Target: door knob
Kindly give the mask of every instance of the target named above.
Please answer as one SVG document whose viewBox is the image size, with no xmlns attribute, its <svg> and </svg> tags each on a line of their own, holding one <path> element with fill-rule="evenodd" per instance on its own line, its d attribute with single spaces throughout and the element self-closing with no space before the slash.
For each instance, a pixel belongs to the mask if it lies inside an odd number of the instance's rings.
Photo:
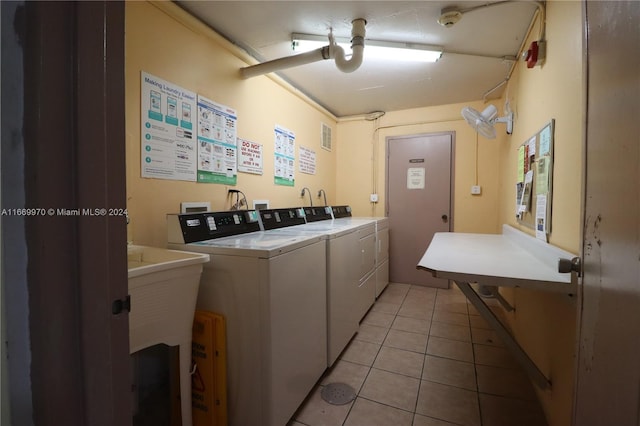
<svg viewBox="0 0 640 426">
<path fill-rule="evenodd" d="M 578 256 L 571 259 L 561 258 L 558 261 L 558 273 L 565 273 L 576 272 L 581 277 L 581 260 Z"/>
<path fill-rule="evenodd" d="M 443 223 L 447 223 L 448 221 L 448 215 L 444 214 L 441 217 L 441 218 L 443 222 Z"/>
</svg>

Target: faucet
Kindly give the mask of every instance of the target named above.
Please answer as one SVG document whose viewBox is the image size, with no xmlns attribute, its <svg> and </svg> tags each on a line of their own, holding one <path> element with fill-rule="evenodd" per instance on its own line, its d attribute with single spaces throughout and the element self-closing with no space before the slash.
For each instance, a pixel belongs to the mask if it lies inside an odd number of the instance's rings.
<svg viewBox="0 0 640 426">
<path fill-rule="evenodd" d="M 248 207 L 248 203 L 245 195 L 242 191 L 234 189 L 229 189 L 228 191 L 228 195 L 231 195 L 231 201 L 233 201 L 233 194 L 236 194 L 236 203 L 231 206 L 229 210 L 240 210 L 240 209 L 244 203 L 247 210 L 249 209 Z M 242 195 L 242 199 L 241 200 L 240 195 Z"/>
<path fill-rule="evenodd" d="M 310 191 L 307 187 L 304 187 L 301 192 L 301 197 L 304 197 L 306 191 L 309 196 L 310 202 L 310 206 L 313 207 L 312 199 Z"/>
<path fill-rule="evenodd" d="M 324 205 L 327 206 L 326 193 L 323 189 L 320 189 L 318 192 L 318 199 L 323 193 L 324 197 Z"/>
</svg>

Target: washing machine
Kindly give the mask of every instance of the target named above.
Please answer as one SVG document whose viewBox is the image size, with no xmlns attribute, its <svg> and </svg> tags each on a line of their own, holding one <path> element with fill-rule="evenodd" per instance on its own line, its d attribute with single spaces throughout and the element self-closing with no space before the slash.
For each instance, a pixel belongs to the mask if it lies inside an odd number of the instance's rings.
<svg viewBox="0 0 640 426">
<path fill-rule="evenodd" d="M 326 242 L 315 234 L 299 234 L 269 233 L 260 231 L 257 211 L 240 211 L 168 215 L 168 244 L 171 248 L 209 254 L 211 260 L 204 265 L 197 303 L 197 309 L 215 312 L 224 315 L 226 321 L 228 401 L 229 424 L 233 426 L 259 425 L 282 426 L 288 422 L 327 367 Z"/>
<path fill-rule="evenodd" d="M 345 223 L 332 220 L 330 207 L 305 208 L 305 222 L 311 214 L 325 219 L 312 220 L 303 225 L 298 216 L 299 208 L 268 210 L 260 210 L 260 216 L 265 232 L 295 235 L 317 235 L 326 242 L 327 334 L 327 367 L 332 365 L 358 330 L 360 322 L 375 301 L 375 244 L 374 239 L 375 221 L 367 221 Z"/>
<path fill-rule="evenodd" d="M 336 206 L 332 207 L 332 214 L 337 222 L 352 223 L 356 223 L 361 220 L 375 220 L 375 239 L 376 243 L 375 266 L 375 297 L 377 298 L 387 286 L 389 282 L 389 222 L 387 217 L 366 217 L 352 216 L 352 212 L 350 206 Z"/>
</svg>

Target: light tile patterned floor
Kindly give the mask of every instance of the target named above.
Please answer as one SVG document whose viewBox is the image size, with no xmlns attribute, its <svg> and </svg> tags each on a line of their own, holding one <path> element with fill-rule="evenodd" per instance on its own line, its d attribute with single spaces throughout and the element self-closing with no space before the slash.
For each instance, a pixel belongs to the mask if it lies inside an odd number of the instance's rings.
<svg viewBox="0 0 640 426">
<path fill-rule="evenodd" d="M 530 382 L 491 329 L 456 287 L 449 289 L 437 289 L 391 283 L 381 295 L 362 322 L 359 332 L 300 408 L 289 426 L 545 426 L 546 422 Z M 347 383 L 355 389 L 357 394 L 355 401 L 345 405 L 330 405 L 320 397 L 321 387 L 334 382 Z"/>
</svg>

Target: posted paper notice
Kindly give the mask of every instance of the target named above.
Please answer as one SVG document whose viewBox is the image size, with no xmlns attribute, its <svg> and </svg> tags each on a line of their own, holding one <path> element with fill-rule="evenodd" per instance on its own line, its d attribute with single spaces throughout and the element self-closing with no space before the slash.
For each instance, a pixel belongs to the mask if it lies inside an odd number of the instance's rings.
<svg viewBox="0 0 640 426">
<path fill-rule="evenodd" d="M 196 107 L 196 94 L 150 74 L 141 72 L 141 177 L 191 181 L 196 181 L 197 147 L 195 135 L 195 125 L 191 115 Z"/>
</svg>

